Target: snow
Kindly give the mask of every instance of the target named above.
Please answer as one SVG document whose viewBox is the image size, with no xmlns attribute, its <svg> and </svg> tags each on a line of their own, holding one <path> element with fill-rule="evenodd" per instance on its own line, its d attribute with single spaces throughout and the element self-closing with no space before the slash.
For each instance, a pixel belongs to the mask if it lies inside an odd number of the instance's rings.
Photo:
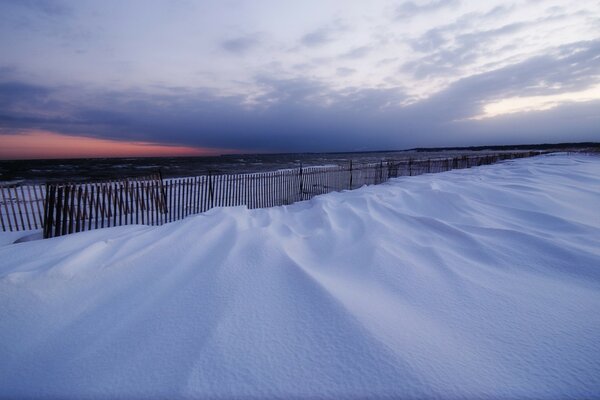
<svg viewBox="0 0 600 400">
<path fill-rule="evenodd" d="M 600 156 L 555 155 L 516 160 L 483 167 L 395 179 L 386 184 L 319 196 L 309 201 L 271 209 L 220 208 L 160 227 L 128 226 L 87 232 L 52 239 L 0 245 L 0 397 L 97 398 L 115 397 L 158 398 L 235 397 L 480 397 L 579 398 L 600 397 Z"/>
</svg>

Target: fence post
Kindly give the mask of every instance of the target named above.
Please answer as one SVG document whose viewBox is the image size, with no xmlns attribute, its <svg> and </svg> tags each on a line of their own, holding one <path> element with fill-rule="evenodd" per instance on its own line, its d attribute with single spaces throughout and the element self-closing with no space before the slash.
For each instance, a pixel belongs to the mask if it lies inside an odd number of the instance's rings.
<svg viewBox="0 0 600 400">
<path fill-rule="evenodd" d="M 350 161 L 349 170 L 350 174 L 349 185 L 349 189 L 352 190 L 353 182 L 353 163 L 351 159 Z"/>
<path fill-rule="evenodd" d="M 77 185 L 77 199 L 78 197 L 77 204 L 76 217 L 75 232 L 80 232 L 81 228 L 81 216 L 82 218 L 81 209 L 81 204 L 83 192 L 81 185 Z"/>
<path fill-rule="evenodd" d="M 0 187 L 0 191 L 2 194 L 2 200 L 3 200 L 6 213 L 6 215 L 10 231 L 13 232 L 12 225 L 10 218 L 11 213 L 9 211 L 8 206 L 8 202 L 6 198 L 5 191 L 5 187 L 1 186 Z M 15 230 L 19 230 L 16 227 Z M 7 187 L 6 190 L 8 190 Z M 10 198 L 10 193 L 9 196 Z"/>
<path fill-rule="evenodd" d="M 213 182 L 212 173 L 213 172 L 209 171 L 209 187 L 210 203 L 210 207 L 208 208 L 212 208 L 214 203 L 214 195 Z"/>
<path fill-rule="evenodd" d="M 0 219 L 2 227 L 2 231 L 5 232 L 7 231 L 4 221 L 4 218 L 1 207 L 0 209 Z M 0 185 L 0 191 L 4 190 L 3 189 Z"/>
<path fill-rule="evenodd" d="M 27 197 L 26 197 L 24 192 L 23 185 L 21 185 L 20 188 L 22 198 L 23 206 L 25 212 L 27 223 L 29 230 L 33 229 L 32 228 L 30 216 L 30 212 L 27 209 Z M 29 202 L 30 208 L 32 212 L 32 218 L 33 216 L 33 209 L 31 196 L 29 196 Z M 15 193 L 16 191 L 16 186 L 15 188 Z M 34 222 L 35 224 L 35 219 Z"/>
<path fill-rule="evenodd" d="M 57 193 L 56 198 L 55 210 L 56 208 L 55 221 L 55 231 L 54 236 L 60 236 L 62 232 L 61 228 L 62 228 L 61 222 L 62 218 L 62 212 L 63 204 L 62 206 L 63 187 L 59 185 L 56 189 Z"/>
<path fill-rule="evenodd" d="M 74 214 L 75 200 L 74 202 L 75 196 L 75 186 L 72 184 L 70 188 L 70 205 L 68 211 L 69 220 L 68 227 L 68 232 L 69 234 L 73 233 L 74 229 Z"/>
<path fill-rule="evenodd" d="M 167 202 L 167 198 L 166 191 L 164 187 L 164 183 L 161 169 L 159 169 L 158 174 L 158 175 L 160 182 L 160 189 L 162 197 L 163 213 L 166 214 L 168 213 Z"/>
<path fill-rule="evenodd" d="M 44 203 L 44 211 L 43 238 L 48 238 L 52 237 L 52 230 L 54 211 L 53 213 L 54 205 L 55 186 L 46 183 L 46 199 Z"/>
<path fill-rule="evenodd" d="M 303 200 L 303 167 L 301 162 L 299 172 L 299 192 L 300 200 Z"/>
</svg>

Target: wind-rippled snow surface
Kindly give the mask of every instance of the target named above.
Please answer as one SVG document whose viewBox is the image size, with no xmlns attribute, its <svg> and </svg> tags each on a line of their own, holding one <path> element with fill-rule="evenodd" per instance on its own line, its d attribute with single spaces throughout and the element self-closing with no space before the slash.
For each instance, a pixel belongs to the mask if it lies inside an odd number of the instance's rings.
<svg viewBox="0 0 600 400">
<path fill-rule="evenodd" d="M 129 226 L 0 247 L 0 398 L 42 397 L 61 398 L 333 397 L 480 397 L 579 398 L 600 396 L 600 157 L 554 155 L 438 174 L 399 178 L 382 185 L 326 195 L 290 206 L 248 211 L 244 208 L 219 209 L 161 227 Z"/>
</svg>

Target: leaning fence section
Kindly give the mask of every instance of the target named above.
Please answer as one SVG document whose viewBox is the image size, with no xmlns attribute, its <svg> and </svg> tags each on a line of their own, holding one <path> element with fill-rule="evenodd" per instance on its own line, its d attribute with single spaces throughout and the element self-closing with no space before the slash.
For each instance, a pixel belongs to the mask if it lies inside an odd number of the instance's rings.
<svg viewBox="0 0 600 400">
<path fill-rule="evenodd" d="M 46 238 L 95 229 L 132 224 L 140 224 L 153 225 L 165 223 L 163 216 L 167 213 L 165 189 L 159 175 L 154 176 L 97 183 L 54 184 L 47 185 L 46 191 L 47 195 L 45 200 L 43 234 Z"/>
<path fill-rule="evenodd" d="M 41 229 L 44 224 L 44 216 L 43 212 L 46 195 L 46 189 L 44 185 L 21 185 L 13 184 L 11 185 L 0 185 L 0 224 L 3 231 L 23 231 Z"/>
<path fill-rule="evenodd" d="M 270 172 L 239 174 L 213 174 L 186 178 L 164 179 L 158 174 L 149 176 L 94 183 L 50 184 L 42 186 L 1 186 L 0 218 L 3 231 L 41 229 L 45 238 L 53 237 L 93 229 L 133 224 L 158 225 L 182 219 L 189 215 L 201 213 L 215 207 L 244 206 L 252 209 L 291 204 L 333 191 L 350 190 L 363 186 L 382 183 L 391 178 L 439 172 L 489 164 L 503 160 L 533 156 L 542 152 L 518 152 L 425 159 L 392 160 L 365 164 L 350 162 L 346 165 L 301 167 Z"/>
</svg>

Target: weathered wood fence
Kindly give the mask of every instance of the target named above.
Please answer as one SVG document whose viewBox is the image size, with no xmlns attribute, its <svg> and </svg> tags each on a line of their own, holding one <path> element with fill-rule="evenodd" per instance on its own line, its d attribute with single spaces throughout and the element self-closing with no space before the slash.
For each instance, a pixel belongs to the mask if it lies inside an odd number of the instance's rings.
<svg viewBox="0 0 600 400">
<path fill-rule="evenodd" d="M 46 203 L 49 187 L 76 187 L 69 195 L 77 197 L 71 204 L 79 203 L 81 208 L 95 204 L 97 194 L 108 187 L 111 182 L 103 182 L 101 183 L 71 184 L 52 185 L 42 184 L 32 184 L 20 185 L 16 184 L 4 185 L 0 184 L 0 225 L 3 231 L 25 231 L 45 228 L 47 215 Z M 137 182 L 143 182 L 162 181 L 159 173 L 146 176 L 125 179 L 129 186 Z M 89 208 L 83 208 L 80 218 L 89 217 Z M 82 187 L 82 198 L 80 202 L 77 193 L 79 187 Z M 57 221 L 55 219 L 50 222 L 55 226 Z M 61 200 L 64 199 L 64 188 Z M 99 205 L 99 210 L 105 209 Z M 54 207 L 57 206 L 55 197 Z M 66 213 L 71 213 L 69 208 Z"/>
<path fill-rule="evenodd" d="M 47 194 L 45 204 L 43 234 L 46 238 L 94 229 L 131 224 L 141 224 L 154 225 L 159 223 L 160 217 L 168 212 L 166 205 L 166 195 L 160 174 L 147 177 L 97 183 L 65 184 L 48 184 L 46 190 Z"/>
<path fill-rule="evenodd" d="M 530 152 L 502 153 L 427 159 L 410 159 L 364 164 L 350 163 L 346 165 L 318 167 L 304 167 L 268 172 L 241 174 L 220 174 L 163 180 L 159 175 L 96 183 L 50 184 L 43 186 L 13 186 L 1 188 L 4 213 L 0 214 L 3 230 L 42 229 L 45 238 L 94 229 L 132 224 L 159 225 L 181 219 L 189 215 L 201 213 L 214 207 L 245 206 L 249 208 L 261 208 L 289 204 L 329 192 L 355 189 L 364 185 L 379 184 L 391 178 L 439 172 L 495 163 L 502 160 L 534 156 L 542 152 Z"/>
<path fill-rule="evenodd" d="M 46 189 L 44 185 L 0 185 L 0 223 L 3 231 L 19 231 L 39 229 L 44 226 L 44 203 L 46 196 Z"/>
</svg>

